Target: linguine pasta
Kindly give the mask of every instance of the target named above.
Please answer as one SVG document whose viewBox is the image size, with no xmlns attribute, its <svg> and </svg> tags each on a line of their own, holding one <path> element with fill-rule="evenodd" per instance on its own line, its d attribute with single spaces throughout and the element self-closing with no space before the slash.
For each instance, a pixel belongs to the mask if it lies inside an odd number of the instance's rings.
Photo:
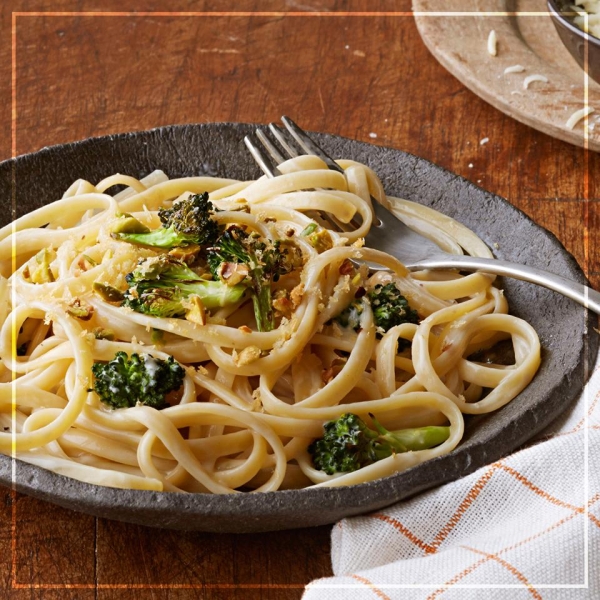
<svg viewBox="0 0 600 600">
<path fill-rule="evenodd" d="M 130 489 L 222 493 L 356 484 L 392 474 L 451 451 L 460 443 L 464 427 L 463 414 L 484 414 L 507 404 L 532 380 L 540 361 L 540 344 L 532 326 L 509 314 L 506 300 L 489 275 L 419 271 L 411 273 L 394 257 L 362 245 L 372 221 L 371 196 L 390 206 L 398 217 L 451 252 L 491 257 L 490 251 L 473 233 L 455 221 L 418 204 L 386 196 L 374 171 L 353 161 L 340 161 L 345 175 L 329 170 L 317 157 L 303 156 L 284 163 L 281 177 L 242 182 L 208 177 L 169 179 L 159 170 L 141 180 L 117 174 L 94 185 L 78 179 L 61 198 L 0 229 L 0 422 L 0 452 L 58 473 L 94 484 Z M 278 311 L 275 329 L 257 332 L 251 302 L 246 295 L 234 305 L 208 311 L 204 325 L 182 318 L 158 318 L 130 310 L 93 293 L 96 281 L 122 290 L 139 261 L 161 252 L 116 239 L 109 233 L 119 213 L 129 213 L 151 229 L 159 226 L 157 209 L 171 206 L 175 200 L 207 191 L 218 210 L 214 218 L 222 225 L 236 224 L 270 239 L 286 237 L 301 254 L 300 266 L 274 283 L 275 296 L 286 298 L 287 310 Z M 388 429 L 449 424 L 450 437 L 435 448 L 396 454 L 353 472 L 329 475 L 313 467 L 307 447 L 323 434 L 323 423 L 350 411 L 367 420 L 372 413 Z M 161 410 L 142 405 L 113 410 L 104 405 L 93 390 L 92 364 L 111 360 L 119 350 L 164 359 L 172 356 L 186 368 L 184 382 L 172 405 Z M 378 333 L 369 302 L 364 302 L 358 331 L 341 327 L 331 320 L 363 290 L 392 280 L 419 315 L 419 323 L 405 323 Z M 325 229 L 315 210 L 319 209 L 346 223 L 358 215 L 362 225 L 347 234 Z M 485 350 L 506 339 L 515 355 L 510 364 L 498 364 Z M 317 222 L 323 244 L 314 244 L 301 232 Z M 35 280 L 42 253 L 50 271 L 48 280 Z M 362 260 L 381 264 L 386 270 L 370 272 Z M 88 307 L 85 319 L 69 310 L 75 305 Z M 126 188 L 114 195 L 107 193 L 116 184 Z"/>
</svg>

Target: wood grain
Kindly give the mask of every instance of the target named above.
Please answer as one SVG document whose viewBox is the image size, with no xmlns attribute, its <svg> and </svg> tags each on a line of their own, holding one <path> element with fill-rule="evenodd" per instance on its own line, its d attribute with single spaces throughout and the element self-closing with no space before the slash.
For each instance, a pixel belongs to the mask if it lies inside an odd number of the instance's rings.
<svg viewBox="0 0 600 600">
<path fill-rule="evenodd" d="M 480 99 L 440 66 L 423 44 L 411 16 L 296 15 L 303 12 L 410 11 L 410 2 L 356 0 L 246 1 L 224 0 L 218 11 L 238 11 L 237 15 L 157 16 L 30 15 L 16 17 L 16 151 L 21 154 L 49 145 L 97 135 L 149 128 L 172 123 L 223 121 L 267 122 L 287 113 L 305 127 L 398 148 L 422 156 L 506 198 L 559 237 L 597 286 L 600 282 L 600 257 L 597 240 L 600 223 L 599 192 L 593 174 L 600 172 L 599 155 L 557 140 L 515 121 Z M 19 495 L 14 504 L 11 490 L 0 490 L 0 597 L 12 599 L 61 599 L 299 598 L 306 582 L 330 574 L 329 528 L 243 536 L 169 532 L 96 519 Z M 11 11 L 92 11 L 99 5 L 85 0 L 15 0 L 1 3 L 0 22 L 4 35 L 0 39 L 0 159 L 11 156 Z M 216 11 L 212 2 L 167 0 L 129 1 L 105 0 L 101 11 Z M 242 15 L 238 12 L 276 11 L 269 15 Z"/>
</svg>

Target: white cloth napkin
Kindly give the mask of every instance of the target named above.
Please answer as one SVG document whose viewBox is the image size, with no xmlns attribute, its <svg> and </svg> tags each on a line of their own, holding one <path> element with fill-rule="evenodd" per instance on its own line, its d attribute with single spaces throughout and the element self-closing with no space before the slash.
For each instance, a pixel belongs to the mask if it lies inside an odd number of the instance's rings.
<svg viewBox="0 0 600 600">
<path fill-rule="evenodd" d="M 375 513 L 343 520 L 334 526 L 332 532 L 332 561 L 334 577 L 316 580 L 307 586 L 303 600 L 379 599 L 440 600 L 600 599 L 600 368 L 598 364 L 578 402 L 531 445 L 466 477 Z"/>
</svg>

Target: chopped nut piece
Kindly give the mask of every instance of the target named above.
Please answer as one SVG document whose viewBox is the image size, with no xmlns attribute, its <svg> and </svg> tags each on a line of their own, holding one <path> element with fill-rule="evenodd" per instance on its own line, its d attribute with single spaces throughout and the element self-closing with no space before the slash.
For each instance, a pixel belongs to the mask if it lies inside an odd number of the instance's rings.
<svg viewBox="0 0 600 600">
<path fill-rule="evenodd" d="M 38 266 L 30 273 L 30 279 L 32 283 L 41 284 L 53 282 L 56 280 L 50 267 L 50 263 L 53 258 L 52 254 L 48 249 L 44 249 L 36 254 L 35 259 Z"/>
<path fill-rule="evenodd" d="M 207 321 L 206 309 L 199 296 L 193 295 L 188 299 L 189 307 L 186 312 L 185 317 L 188 321 L 201 325 L 206 325 Z"/>
<path fill-rule="evenodd" d="M 93 330 L 94 339 L 113 341 L 115 340 L 115 333 L 111 330 L 98 327 Z"/>
<path fill-rule="evenodd" d="M 97 266 L 97 262 L 87 255 L 82 255 L 77 264 L 78 267 L 83 271 L 87 271 L 89 268 L 89 266 L 93 267 Z"/>
<path fill-rule="evenodd" d="M 326 384 L 333 380 L 335 376 L 339 374 L 345 365 L 347 360 L 341 358 L 339 359 L 334 359 L 331 364 L 329 368 L 323 371 L 321 377 L 324 384 Z"/>
<path fill-rule="evenodd" d="M 124 297 L 123 293 L 119 290 L 107 284 L 99 282 L 94 282 L 92 287 L 95 293 L 99 295 L 102 299 L 108 302 L 116 302 L 120 303 L 123 301 Z"/>
<path fill-rule="evenodd" d="M 287 318 L 291 318 L 294 307 L 292 303 L 286 290 L 278 290 L 274 299 L 272 305 L 276 312 L 283 316 Z"/>
<path fill-rule="evenodd" d="M 98 264 L 97 262 L 88 255 L 87 254 L 82 256 L 83 260 L 84 259 L 93 266 L 97 266 Z"/>
<path fill-rule="evenodd" d="M 238 330 L 244 333 L 252 333 L 252 331 L 247 325 L 243 325 L 239 327 L 238 326 Z"/>
<path fill-rule="evenodd" d="M 68 306 L 66 312 L 70 315 L 81 320 L 85 321 L 89 320 L 92 316 L 94 311 L 93 307 L 83 302 L 79 298 L 75 298 Z"/>
<path fill-rule="evenodd" d="M 248 265 L 244 264 L 229 262 L 224 262 L 220 265 L 219 272 L 219 278 L 229 286 L 234 286 L 242 282 L 249 274 L 249 270 Z"/>
<path fill-rule="evenodd" d="M 298 307 L 301 302 L 303 298 L 304 292 L 304 284 L 299 284 L 291 291 L 290 297 L 294 309 Z"/>
<path fill-rule="evenodd" d="M 340 274 L 345 275 L 349 275 L 353 273 L 354 267 L 352 263 L 349 259 L 345 259 L 340 266 L 339 269 Z"/>
<path fill-rule="evenodd" d="M 258 347 L 254 346 L 248 346 L 238 353 L 236 358 L 234 359 L 237 366 L 242 366 L 248 365 L 253 363 L 261 357 L 261 351 Z"/>
<path fill-rule="evenodd" d="M 196 259 L 201 249 L 199 245 L 195 244 L 190 244 L 186 246 L 181 246 L 174 248 L 168 252 L 169 255 L 188 264 L 192 264 Z"/>
<path fill-rule="evenodd" d="M 333 242 L 331 237 L 329 233 L 326 229 L 321 229 L 321 230 L 312 234 L 308 236 L 308 240 L 311 245 L 320 253 L 325 252 L 333 247 Z"/>
</svg>

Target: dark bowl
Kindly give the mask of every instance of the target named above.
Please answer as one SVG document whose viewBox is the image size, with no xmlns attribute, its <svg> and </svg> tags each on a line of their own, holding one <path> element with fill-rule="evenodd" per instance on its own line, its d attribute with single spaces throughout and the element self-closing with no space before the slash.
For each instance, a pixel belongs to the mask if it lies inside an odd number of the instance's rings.
<svg viewBox="0 0 600 600">
<path fill-rule="evenodd" d="M 532 324 L 540 336 L 543 351 L 541 368 L 530 385 L 510 403 L 494 413 L 468 420 L 464 439 L 455 451 L 390 477 L 350 487 L 305 489 L 254 494 L 219 495 L 123 490 L 91 485 L 0 455 L 0 483 L 59 505 L 103 517 L 165 528 L 229 532 L 264 531 L 322 525 L 349 516 L 376 510 L 440 484 L 457 479 L 508 454 L 542 430 L 579 396 L 597 352 L 598 335 L 588 335 L 597 320 L 580 306 L 555 292 L 520 281 L 508 279 L 502 281 L 512 312 Z M 96 138 L 46 149 L 0 163 L 0 192 L 5 199 L 13 197 L 18 215 L 33 210 L 45 202 L 59 198 L 67 187 L 79 177 L 95 182 L 115 172 L 141 177 L 160 167 L 171 177 L 205 174 L 243 179 L 256 178 L 260 172 L 245 148 L 242 138 L 255 129 L 254 125 L 223 123 L 173 126 L 147 131 Z M 370 145 L 326 134 L 315 134 L 316 141 L 335 157 L 343 157 L 363 162 L 378 172 L 388 194 L 417 201 L 457 219 L 477 233 L 500 258 L 547 269 L 582 284 L 586 280 L 574 259 L 553 235 L 537 225 L 510 203 L 427 161 L 398 150 Z M 10 220 L 10 211 L 5 210 L 0 222 Z"/>
<path fill-rule="evenodd" d="M 573 12 L 569 10 L 570 1 L 563 0 L 548 0 L 548 5 L 552 18 L 553 23 L 564 45 L 577 62 L 588 74 L 591 78 L 600 84 L 600 39 L 586 33 L 574 24 L 573 19 Z M 587 49 L 587 66 L 586 63 L 586 47 Z"/>
</svg>

